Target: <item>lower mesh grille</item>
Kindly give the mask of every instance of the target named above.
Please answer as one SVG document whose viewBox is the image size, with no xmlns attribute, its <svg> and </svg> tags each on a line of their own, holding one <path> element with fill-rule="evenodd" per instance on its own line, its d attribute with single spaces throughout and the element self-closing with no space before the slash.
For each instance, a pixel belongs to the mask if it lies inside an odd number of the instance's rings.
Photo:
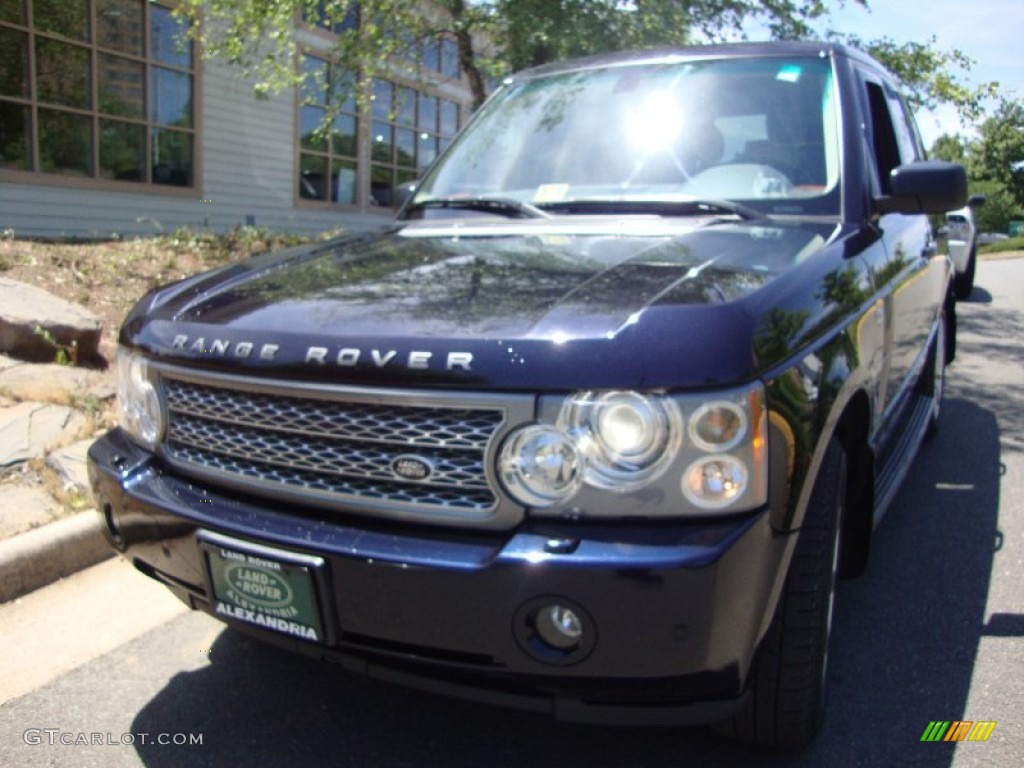
<svg viewBox="0 0 1024 768">
<path fill-rule="evenodd" d="M 487 512 L 499 502 L 486 476 L 487 448 L 506 418 L 502 407 L 465 408 L 354 401 L 313 397 L 303 393 L 256 393 L 213 384 L 166 378 L 161 379 L 169 416 L 164 455 L 180 467 L 197 469 L 265 489 L 272 488 L 284 493 L 326 495 L 356 503 L 415 505 L 425 510 L 464 510 L 471 513 Z M 421 478 L 402 477 L 394 468 L 409 457 L 428 476 Z"/>
</svg>

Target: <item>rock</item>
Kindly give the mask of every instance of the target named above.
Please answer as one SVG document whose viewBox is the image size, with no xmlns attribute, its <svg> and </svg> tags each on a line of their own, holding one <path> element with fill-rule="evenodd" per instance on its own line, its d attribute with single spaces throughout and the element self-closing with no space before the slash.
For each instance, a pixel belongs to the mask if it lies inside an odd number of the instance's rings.
<svg viewBox="0 0 1024 768">
<path fill-rule="evenodd" d="M 3 504 L 0 508 L 0 539 L 8 538 L 52 521 L 60 511 L 60 505 L 43 489 L 17 486 L 0 486 L 0 493 L 3 497 Z"/>
<path fill-rule="evenodd" d="M 16 360 L 14 365 L 4 367 L 0 361 L 0 392 L 21 401 L 38 401 L 65 404 L 71 404 L 74 399 L 89 398 L 104 400 L 114 396 L 116 389 L 113 371 L 99 371 L 54 364 L 29 364 Z"/>
<path fill-rule="evenodd" d="M 61 481 L 64 490 L 80 494 L 88 493 L 89 485 L 87 466 L 87 452 L 94 439 L 90 438 L 75 443 L 49 454 L 46 460 L 47 465 L 56 471 Z"/>
<path fill-rule="evenodd" d="M 54 343 L 65 349 L 76 346 L 75 355 L 79 363 L 101 363 L 98 351 L 102 324 L 95 315 L 84 307 L 68 302 L 34 286 L 0 277 L 0 352 L 25 360 L 44 362 L 55 362 L 57 352 Z M 52 337 L 53 343 L 47 340 L 46 335 Z M 41 327 L 42 333 L 36 331 Z"/>
<path fill-rule="evenodd" d="M 70 443 L 80 437 L 86 423 L 84 416 L 68 406 L 28 402 L 0 409 L 0 468 L 41 456 L 58 445 Z"/>
</svg>

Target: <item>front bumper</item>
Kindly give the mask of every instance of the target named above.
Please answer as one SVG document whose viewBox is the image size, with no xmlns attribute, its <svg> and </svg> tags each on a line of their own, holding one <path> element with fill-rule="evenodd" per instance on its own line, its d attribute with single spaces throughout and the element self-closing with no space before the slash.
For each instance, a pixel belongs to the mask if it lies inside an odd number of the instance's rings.
<svg viewBox="0 0 1024 768">
<path fill-rule="evenodd" d="M 513 531 L 467 534 L 449 529 L 400 526 L 340 514 L 335 522 L 322 512 L 298 510 L 205 487 L 170 473 L 116 430 L 95 442 L 89 452 L 89 475 L 109 540 L 143 572 L 162 582 L 191 607 L 212 613 L 207 576 L 196 534 L 203 531 L 323 559 L 321 609 L 328 643 L 313 643 L 239 623 L 241 627 L 292 649 L 335 660 L 365 673 L 432 690 L 550 713 L 564 720 L 652 723 L 709 722 L 726 718 L 740 704 L 757 646 L 774 611 L 793 537 L 773 533 L 767 510 L 717 521 L 670 524 L 601 525 L 572 522 L 530 522 Z M 576 606 L 584 618 L 585 652 L 555 660 L 533 650 L 523 634 L 532 608 L 550 601 Z"/>
</svg>

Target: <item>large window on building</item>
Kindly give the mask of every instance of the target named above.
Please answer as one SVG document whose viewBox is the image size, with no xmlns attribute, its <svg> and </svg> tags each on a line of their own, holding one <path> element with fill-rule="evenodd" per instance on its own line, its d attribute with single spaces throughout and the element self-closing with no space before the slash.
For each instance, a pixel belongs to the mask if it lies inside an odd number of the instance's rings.
<svg viewBox="0 0 1024 768">
<path fill-rule="evenodd" d="M 395 206 L 395 187 L 418 178 L 451 141 L 459 129 L 462 106 L 470 97 L 461 79 L 458 45 L 448 36 L 410 40 L 394 55 L 388 75 L 368 81 L 365 74 L 343 71 L 330 61 L 332 46 L 339 36 L 359 29 L 360 9 L 358 2 L 339 9 L 345 12 L 343 17 L 330 17 L 326 1 L 303 8 L 302 19 L 307 29 L 317 35 L 303 37 L 304 52 L 299 59 L 304 80 L 297 99 L 297 199 L 304 204 L 349 205 L 365 209 L 374 207 L 389 208 Z M 358 86 L 369 99 L 354 99 Z"/>
<path fill-rule="evenodd" d="M 373 87 L 371 136 L 372 140 L 371 204 L 388 207 L 393 206 L 393 191 L 395 187 L 419 177 L 447 145 L 458 129 L 459 108 L 456 103 L 383 80 L 376 80 Z"/>
<path fill-rule="evenodd" d="M 196 133 L 194 112 L 195 62 L 191 43 L 185 37 L 186 28 L 165 6 L 144 0 L 0 0 L 0 170 L 177 187 L 194 186 Z"/>
<path fill-rule="evenodd" d="M 298 196 L 303 199 L 351 205 L 356 203 L 356 184 L 358 133 L 359 122 L 353 81 L 323 59 L 310 55 L 303 55 L 301 63 L 305 78 L 301 89 L 298 120 L 300 137 Z M 334 114 L 329 125 L 325 121 L 329 111 Z"/>
<path fill-rule="evenodd" d="M 447 36 L 439 39 L 427 40 L 423 46 L 422 64 L 425 68 L 438 72 L 451 79 L 459 79 L 461 72 L 458 47 L 455 41 Z"/>
</svg>

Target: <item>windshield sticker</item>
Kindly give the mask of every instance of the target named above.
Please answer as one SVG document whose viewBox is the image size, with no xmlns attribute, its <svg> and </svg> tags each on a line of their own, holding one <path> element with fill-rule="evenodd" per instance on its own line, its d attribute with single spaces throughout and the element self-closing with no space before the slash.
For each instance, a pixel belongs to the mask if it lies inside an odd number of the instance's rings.
<svg viewBox="0 0 1024 768">
<path fill-rule="evenodd" d="M 776 76 L 776 79 L 785 82 L 795 83 L 799 81 L 801 75 L 802 69 L 799 65 L 783 65 Z"/>
<path fill-rule="evenodd" d="M 533 203 L 544 203 L 559 202 L 565 200 L 568 194 L 570 184 L 562 183 L 541 184 L 537 189 L 532 200 Z"/>
</svg>

